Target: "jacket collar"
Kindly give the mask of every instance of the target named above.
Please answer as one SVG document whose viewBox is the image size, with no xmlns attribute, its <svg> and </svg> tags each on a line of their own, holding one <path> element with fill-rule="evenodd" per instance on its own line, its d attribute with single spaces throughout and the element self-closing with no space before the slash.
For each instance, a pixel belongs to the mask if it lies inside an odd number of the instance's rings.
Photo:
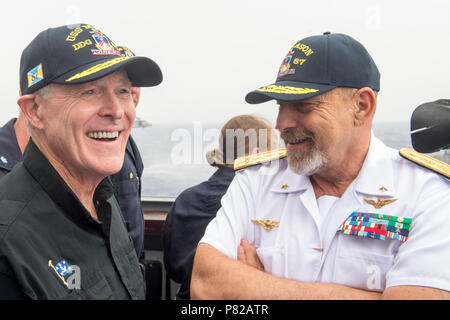
<svg viewBox="0 0 450 320">
<path fill-rule="evenodd" d="M 354 190 L 359 193 L 375 196 L 390 197 L 394 197 L 395 193 L 393 169 L 392 164 L 391 157 L 387 156 L 392 150 L 386 147 L 382 141 L 375 137 L 372 132 L 369 150 L 361 170 L 354 182 Z"/>
<path fill-rule="evenodd" d="M 30 137 L 29 142 L 25 150 L 23 163 L 25 167 L 33 177 L 40 185 L 50 198 L 69 216 L 76 222 L 83 223 L 88 222 L 92 224 L 93 220 L 86 208 L 82 204 L 77 197 L 39 149 Z M 109 179 L 105 178 L 96 188 L 93 201 L 99 201 L 100 206 L 102 204 L 113 195 L 113 188 Z"/>
<path fill-rule="evenodd" d="M 304 175 L 300 175 L 293 172 L 289 166 L 286 158 L 279 160 L 278 166 L 285 166 L 281 174 L 276 177 L 271 187 L 271 191 L 278 193 L 286 193 L 304 191 L 307 189 L 312 187 L 309 177 Z"/>
</svg>

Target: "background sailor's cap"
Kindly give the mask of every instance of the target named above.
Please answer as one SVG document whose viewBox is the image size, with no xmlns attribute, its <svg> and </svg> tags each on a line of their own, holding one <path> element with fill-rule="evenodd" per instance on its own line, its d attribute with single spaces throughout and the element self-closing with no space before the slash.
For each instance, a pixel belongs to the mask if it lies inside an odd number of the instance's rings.
<svg viewBox="0 0 450 320">
<path fill-rule="evenodd" d="M 411 141 L 414 149 L 422 153 L 430 153 L 445 149 L 450 147 L 450 99 L 440 99 L 435 101 L 421 104 L 415 109 L 411 117 L 410 125 L 411 129 Z"/>
</svg>

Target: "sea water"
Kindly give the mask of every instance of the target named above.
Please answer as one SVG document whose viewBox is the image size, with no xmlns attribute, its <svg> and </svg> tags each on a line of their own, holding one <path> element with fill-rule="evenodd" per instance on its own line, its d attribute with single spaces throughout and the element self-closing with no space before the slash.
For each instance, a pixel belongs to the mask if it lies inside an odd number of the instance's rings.
<svg viewBox="0 0 450 320">
<path fill-rule="evenodd" d="M 198 121 L 189 123 L 173 124 L 160 124 L 156 123 L 144 128 L 133 128 L 132 134 L 139 148 L 144 164 L 144 171 L 142 179 L 142 195 L 157 197 L 175 197 L 185 189 L 208 179 L 216 169 L 208 164 L 205 157 L 206 152 L 216 147 L 222 123 L 206 123 Z M 398 150 L 404 147 L 412 148 L 410 136 L 409 123 L 374 123 L 373 128 L 374 134 L 388 146 Z M 442 158 L 442 154 L 434 154 L 438 158 Z"/>
</svg>

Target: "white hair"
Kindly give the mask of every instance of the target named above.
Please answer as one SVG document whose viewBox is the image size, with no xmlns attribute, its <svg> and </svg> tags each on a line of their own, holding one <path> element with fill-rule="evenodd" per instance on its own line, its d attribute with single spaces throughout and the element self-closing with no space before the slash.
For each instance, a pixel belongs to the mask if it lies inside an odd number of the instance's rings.
<svg viewBox="0 0 450 320">
<path fill-rule="evenodd" d="M 34 93 L 34 94 L 39 96 L 44 99 L 49 99 L 51 95 L 52 91 L 52 87 L 53 85 L 51 83 L 47 85 L 40 89 L 35 92 Z"/>
<path fill-rule="evenodd" d="M 34 92 L 35 95 L 38 96 L 43 99 L 46 100 L 50 99 L 52 95 L 52 91 L 53 83 L 52 85 L 51 83 L 46 86 Z M 33 127 L 29 121 L 27 121 L 27 132 L 29 136 L 32 136 Z"/>
</svg>

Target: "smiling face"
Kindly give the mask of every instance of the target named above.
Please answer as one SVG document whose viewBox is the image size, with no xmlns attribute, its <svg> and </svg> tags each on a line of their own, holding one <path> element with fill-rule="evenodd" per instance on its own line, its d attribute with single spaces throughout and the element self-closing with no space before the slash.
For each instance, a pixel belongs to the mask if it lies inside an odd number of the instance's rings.
<svg viewBox="0 0 450 320">
<path fill-rule="evenodd" d="M 352 144 L 352 129 L 354 121 L 354 114 L 351 104 L 351 100 L 341 93 L 340 87 L 324 94 L 306 100 L 294 102 L 278 102 L 280 106 L 276 128 L 280 131 L 280 135 L 286 144 L 288 161 L 292 170 L 299 174 L 311 175 L 325 168 L 338 167 L 342 165 L 347 155 L 346 153 Z"/>
<path fill-rule="evenodd" d="M 100 179 L 119 171 L 123 164 L 125 148 L 135 117 L 135 106 L 131 92 L 131 84 L 125 72 L 120 70 L 98 80 L 76 85 L 66 85 L 52 84 L 48 97 L 36 94 L 36 103 L 41 105 L 39 117 L 42 123 L 33 139 L 37 141 L 37 145 L 44 146 L 41 150 L 56 167 L 61 166 L 74 177 Z"/>
</svg>

